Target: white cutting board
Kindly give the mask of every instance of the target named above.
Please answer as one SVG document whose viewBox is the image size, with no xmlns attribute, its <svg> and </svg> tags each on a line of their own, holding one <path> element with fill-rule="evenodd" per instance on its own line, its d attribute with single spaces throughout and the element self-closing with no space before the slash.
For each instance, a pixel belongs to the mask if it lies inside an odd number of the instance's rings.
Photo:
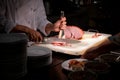
<svg viewBox="0 0 120 80">
<path fill-rule="evenodd" d="M 110 36 L 112 35 L 108 34 L 100 33 L 102 35 L 95 38 L 92 38 L 92 36 L 96 33 L 94 32 L 90 32 L 84 31 L 84 34 L 82 39 L 77 41 L 76 43 L 72 43 L 71 41 L 71 46 L 55 46 L 51 44 L 47 43 L 49 44 L 45 44 L 43 43 L 36 45 L 39 46 L 40 46 L 48 48 L 54 51 L 66 54 L 73 55 L 82 55 L 89 49 L 93 47 L 94 48 L 95 47 L 99 47 L 99 43 L 100 44 Z"/>
</svg>

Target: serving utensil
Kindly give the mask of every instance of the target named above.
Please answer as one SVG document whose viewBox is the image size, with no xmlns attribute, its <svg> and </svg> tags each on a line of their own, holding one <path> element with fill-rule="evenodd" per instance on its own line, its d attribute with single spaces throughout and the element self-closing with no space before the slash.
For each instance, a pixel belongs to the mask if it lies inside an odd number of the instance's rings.
<svg viewBox="0 0 120 80">
<path fill-rule="evenodd" d="M 120 57 L 119 55 L 116 59 L 116 62 L 119 62 L 120 61 Z"/>
<path fill-rule="evenodd" d="M 62 28 L 59 32 L 58 38 L 62 39 L 65 38 L 64 34 L 64 30 Z M 64 11 L 61 11 L 61 17 L 60 15 L 61 18 L 64 17 Z M 62 23 L 61 22 L 61 24 L 62 24 Z"/>
<path fill-rule="evenodd" d="M 55 41 L 61 42 L 65 42 L 69 44 L 69 43 L 72 44 L 80 43 L 80 41 L 76 40 L 69 39 L 65 39 L 54 37 L 45 37 L 43 42 L 41 43 L 50 44 Z"/>
</svg>

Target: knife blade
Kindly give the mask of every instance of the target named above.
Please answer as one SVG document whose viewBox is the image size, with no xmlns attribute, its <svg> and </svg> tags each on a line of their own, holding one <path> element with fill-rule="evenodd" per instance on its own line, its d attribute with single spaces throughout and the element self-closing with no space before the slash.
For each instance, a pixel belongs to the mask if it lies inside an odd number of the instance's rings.
<svg viewBox="0 0 120 80">
<path fill-rule="evenodd" d="M 51 44 L 51 43 L 56 41 L 59 42 L 64 42 L 72 44 L 80 43 L 82 41 L 77 40 L 67 39 L 63 39 L 55 37 L 49 37 L 45 38 L 45 39 L 43 43 L 47 44 Z"/>
<path fill-rule="evenodd" d="M 65 30 L 60 30 L 59 33 L 58 38 L 60 39 L 64 39 L 65 38 L 64 31 Z"/>
</svg>

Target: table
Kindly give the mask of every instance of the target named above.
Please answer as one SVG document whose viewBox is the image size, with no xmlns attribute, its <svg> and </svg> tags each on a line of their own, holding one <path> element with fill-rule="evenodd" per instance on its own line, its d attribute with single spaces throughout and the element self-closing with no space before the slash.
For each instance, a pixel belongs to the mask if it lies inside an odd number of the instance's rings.
<svg viewBox="0 0 120 80">
<path fill-rule="evenodd" d="M 64 70 L 63 68 L 62 70 L 61 63 L 64 62 L 66 60 L 73 58 L 80 58 L 80 56 L 74 56 L 62 54 L 63 53 L 58 53 L 54 52 L 53 55 L 53 61 L 52 66 L 49 71 L 49 74 L 50 80 L 68 80 L 68 76 L 67 76 L 69 72 L 69 71 Z"/>
<path fill-rule="evenodd" d="M 26 78 L 24 79 L 20 79 L 23 80 L 42 80 L 40 79 L 49 80 L 70 80 L 68 79 L 68 75 L 70 72 L 65 70 L 61 67 L 61 63 L 65 61 L 66 60 L 73 58 L 79 58 L 83 56 L 77 56 L 69 55 L 61 53 L 55 52 L 53 50 L 53 56 L 52 54 L 53 61 L 51 65 L 46 68 L 42 70 L 38 70 L 37 68 L 37 72 L 32 72 L 28 73 Z M 96 55 L 92 56 L 90 56 L 92 57 L 88 59 L 91 59 L 92 60 L 99 55 L 102 54 L 109 52 L 110 50 L 114 50 L 120 48 L 118 47 L 112 47 L 110 46 L 114 46 L 113 45 L 109 46 L 103 46 L 96 50 L 89 52 L 87 52 L 87 54 L 91 53 Z M 118 69 L 116 70 L 114 70 L 109 73 L 109 75 L 105 76 L 104 75 L 100 75 L 98 78 L 98 80 L 120 80 L 120 79 L 118 79 L 120 75 L 120 74 L 115 74 L 118 73 L 120 70 Z M 120 67 L 119 65 L 117 68 Z M 87 58 L 89 57 L 85 57 Z M 115 67 L 116 69 L 116 66 Z"/>
<path fill-rule="evenodd" d="M 48 79 L 53 80 L 69 80 L 68 77 L 68 75 L 70 72 L 63 69 L 62 70 L 61 63 L 64 62 L 66 60 L 73 58 L 79 58 L 82 56 L 74 56 L 66 55 L 61 53 L 53 52 L 53 61 L 52 66 L 49 71 L 49 76 L 50 78 Z M 115 70 L 117 69 L 113 70 L 108 73 L 109 75 L 106 76 L 102 75 L 99 76 L 98 80 L 118 80 L 117 77 L 118 79 L 120 75 L 119 74 L 115 74 L 120 71 L 120 70 Z M 110 51 L 110 50 L 114 50 L 119 48 L 120 47 L 115 47 L 111 49 L 112 44 L 111 46 L 106 46 L 100 47 L 100 49 L 93 51 L 92 52 L 96 54 L 95 56 L 90 59 L 92 59 L 103 53 L 106 53 Z M 119 68 L 115 66 L 115 68 L 119 69 Z M 119 66 L 120 68 L 120 65 Z"/>
</svg>

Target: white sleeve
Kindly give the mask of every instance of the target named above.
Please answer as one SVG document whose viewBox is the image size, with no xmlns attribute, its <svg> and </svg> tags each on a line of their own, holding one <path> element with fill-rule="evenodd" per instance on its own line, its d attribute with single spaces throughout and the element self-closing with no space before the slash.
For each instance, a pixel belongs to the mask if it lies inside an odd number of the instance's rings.
<svg viewBox="0 0 120 80">
<path fill-rule="evenodd" d="M 45 36 L 49 35 L 45 32 L 45 28 L 48 23 L 52 23 L 51 22 L 47 20 L 47 18 L 44 5 L 43 2 L 43 0 L 39 0 L 38 14 L 36 15 L 38 15 L 37 19 L 38 23 L 38 28 L 36 29 L 40 30 Z"/>
<path fill-rule="evenodd" d="M 5 3 L 8 3 L 6 1 L 8 0 L 1 0 L 0 3 L 0 25 L 4 27 L 5 32 L 9 33 L 13 28 L 16 24 L 12 21 L 10 20 L 5 17 L 6 9 L 7 6 L 11 6 Z"/>
</svg>

